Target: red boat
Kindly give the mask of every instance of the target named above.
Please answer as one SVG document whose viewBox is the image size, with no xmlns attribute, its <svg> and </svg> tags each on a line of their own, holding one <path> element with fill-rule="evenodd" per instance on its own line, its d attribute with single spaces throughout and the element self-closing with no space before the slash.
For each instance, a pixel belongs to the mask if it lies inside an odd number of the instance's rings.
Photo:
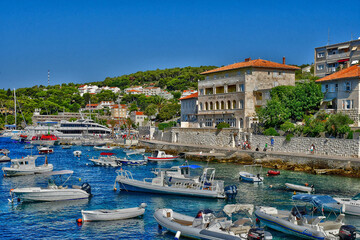
<svg viewBox="0 0 360 240">
<path fill-rule="evenodd" d="M 280 175 L 280 171 L 270 170 L 266 173 L 269 175 Z"/>
<path fill-rule="evenodd" d="M 53 149 L 52 149 L 48 147 L 42 147 L 38 149 L 39 153 L 40 154 L 44 154 L 53 153 L 54 152 Z"/>
<path fill-rule="evenodd" d="M 166 161 L 171 161 L 175 160 L 180 157 L 179 156 L 167 155 L 164 151 L 160 151 L 156 150 L 157 151 L 154 151 L 152 156 L 146 157 L 148 161 L 153 161 L 157 162 Z"/>
</svg>

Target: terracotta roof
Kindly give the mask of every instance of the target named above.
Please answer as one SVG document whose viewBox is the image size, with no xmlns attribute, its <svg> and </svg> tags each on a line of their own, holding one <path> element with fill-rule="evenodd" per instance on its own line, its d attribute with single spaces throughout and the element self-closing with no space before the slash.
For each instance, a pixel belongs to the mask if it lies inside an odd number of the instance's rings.
<svg viewBox="0 0 360 240">
<path fill-rule="evenodd" d="M 250 61 L 236 63 L 222 67 L 211 70 L 201 73 L 202 74 L 206 74 L 224 71 L 237 69 L 249 67 L 265 68 L 280 69 L 298 70 L 300 68 L 293 66 L 278 63 L 266 60 L 258 59 L 254 60 L 250 60 Z"/>
<path fill-rule="evenodd" d="M 87 104 L 86 107 L 93 106 L 98 106 L 98 104 Z"/>
<path fill-rule="evenodd" d="M 329 80 L 342 79 L 347 78 L 360 77 L 360 67 L 359 65 L 355 65 L 350 67 L 334 73 L 330 75 L 324 77 L 320 79 L 316 80 L 316 82 L 331 81 Z"/>
<path fill-rule="evenodd" d="M 135 90 L 127 90 L 127 92 L 141 92 L 143 91 Z"/>
<path fill-rule="evenodd" d="M 135 114 L 138 115 L 144 115 L 144 113 L 139 111 L 136 111 Z"/>
<path fill-rule="evenodd" d="M 193 98 L 197 98 L 198 96 L 198 92 L 192 94 L 179 99 L 179 100 L 183 100 Z"/>
<path fill-rule="evenodd" d="M 80 85 L 79 88 L 82 88 L 86 86 L 87 85 Z"/>
</svg>

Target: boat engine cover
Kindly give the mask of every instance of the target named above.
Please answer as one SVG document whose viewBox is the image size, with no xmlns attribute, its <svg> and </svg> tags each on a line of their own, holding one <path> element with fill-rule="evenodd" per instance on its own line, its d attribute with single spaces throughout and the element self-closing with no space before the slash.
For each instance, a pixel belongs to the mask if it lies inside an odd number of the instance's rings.
<svg viewBox="0 0 360 240">
<path fill-rule="evenodd" d="M 268 240 L 272 239 L 272 237 L 271 233 L 266 231 L 262 228 L 251 228 L 248 233 L 248 235 L 247 240 Z"/>
<path fill-rule="evenodd" d="M 341 240 L 355 240 L 356 238 L 356 228 L 354 226 L 350 225 L 344 225 L 340 227 L 339 236 Z"/>
<path fill-rule="evenodd" d="M 224 189 L 225 195 L 226 193 L 227 198 L 231 199 L 236 197 L 237 193 L 237 187 L 234 185 L 230 185 L 232 186 L 226 186 Z"/>
<path fill-rule="evenodd" d="M 81 189 L 85 191 L 89 194 L 91 195 L 91 187 L 89 183 L 84 183 L 81 185 Z"/>
</svg>

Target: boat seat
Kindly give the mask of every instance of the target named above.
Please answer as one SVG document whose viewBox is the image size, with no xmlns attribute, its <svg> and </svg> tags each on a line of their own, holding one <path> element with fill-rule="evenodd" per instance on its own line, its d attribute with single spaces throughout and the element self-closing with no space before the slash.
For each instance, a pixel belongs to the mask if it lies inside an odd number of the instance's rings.
<svg viewBox="0 0 360 240">
<path fill-rule="evenodd" d="M 233 225 L 234 226 L 241 226 L 248 222 L 251 222 L 250 219 L 245 219 L 247 218 L 243 219 L 240 219 L 234 222 Z"/>
<path fill-rule="evenodd" d="M 238 226 L 234 227 L 230 227 L 230 229 L 229 230 L 233 232 L 236 235 L 246 233 L 248 233 L 251 228 L 251 226 Z"/>
<path fill-rule="evenodd" d="M 67 186 L 58 186 L 59 189 L 67 189 L 69 187 Z"/>
<path fill-rule="evenodd" d="M 342 223 L 338 223 L 333 221 L 329 221 L 325 222 L 322 222 L 317 225 L 322 226 L 324 231 L 333 230 L 339 230 L 342 225 L 343 225 Z"/>
<path fill-rule="evenodd" d="M 75 189 L 81 189 L 81 187 L 77 185 L 72 185 L 72 188 Z"/>
<path fill-rule="evenodd" d="M 186 226 L 191 226 L 193 222 L 179 219 L 177 219 L 173 218 L 175 219 L 171 220 L 179 224 Z"/>
</svg>

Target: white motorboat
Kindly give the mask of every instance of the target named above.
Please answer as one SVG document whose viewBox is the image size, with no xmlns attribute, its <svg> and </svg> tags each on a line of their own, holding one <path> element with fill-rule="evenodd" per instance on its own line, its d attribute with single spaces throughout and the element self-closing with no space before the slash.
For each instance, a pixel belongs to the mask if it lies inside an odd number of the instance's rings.
<svg viewBox="0 0 360 240">
<path fill-rule="evenodd" d="M 334 198 L 341 206 L 342 204 L 342 212 L 346 214 L 355 215 L 360 216 L 360 194 L 358 194 L 352 198 Z"/>
<path fill-rule="evenodd" d="M 114 149 L 114 147 L 108 146 L 94 146 L 94 149 L 97 150 L 110 151 Z"/>
<path fill-rule="evenodd" d="M 315 191 L 314 185 L 309 186 L 311 187 L 299 185 L 289 183 L 285 183 L 285 186 L 289 189 L 297 191 L 305 192 L 311 194 L 309 193 L 314 193 Z"/>
<path fill-rule="evenodd" d="M 301 238 L 309 239 L 328 240 L 342 239 L 355 240 L 356 238 L 356 228 L 350 225 L 344 225 L 343 221 L 344 217 L 344 214 L 339 214 L 335 221 L 326 221 L 326 216 L 316 216 L 308 215 L 304 207 L 295 206 L 291 211 L 286 211 L 278 210 L 273 207 L 259 207 L 255 212 L 255 216 L 268 227 L 281 232 Z"/>
<path fill-rule="evenodd" d="M 11 161 L 11 158 L 7 155 L 11 152 L 7 149 L 0 149 L 0 162 L 7 162 Z"/>
<path fill-rule="evenodd" d="M 47 157 L 45 157 L 45 161 L 44 165 L 36 166 L 36 159 L 41 156 L 27 156 L 27 157 L 19 159 L 13 159 L 12 158 L 10 167 L 3 167 L 2 169 L 5 175 L 8 176 L 15 176 L 26 175 L 39 174 L 49 172 L 53 170 L 53 165 L 47 163 Z"/>
<path fill-rule="evenodd" d="M 63 144 L 62 149 L 69 149 L 73 146 L 69 145 L 64 145 Z"/>
<path fill-rule="evenodd" d="M 53 153 L 54 151 L 53 149 L 47 146 L 41 146 L 38 148 L 39 154 L 44 154 Z"/>
<path fill-rule="evenodd" d="M 198 183 L 201 181 L 202 171 L 202 167 L 198 165 L 191 165 L 183 164 L 185 165 L 178 166 L 174 166 L 170 168 L 157 168 L 152 172 L 158 177 L 162 170 L 163 172 L 164 170 L 165 174 L 166 181 L 174 183 L 175 182 L 193 182 Z M 201 172 L 200 172 L 196 170 L 201 170 Z"/>
<path fill-rule="evenodd" d="M 272 239 L 272 235 L 260 228 L 252 227 L 253 221 L 249 218 L 240 219 L 234 222 L 225 217 L 217 218 L 211 210 L 200 210 L 195 217 L 193 217 L 175 212 L 171 209 L 162 208 L 155 211 L 154 216 L 159 225 L 174 233 L 177 233 L 175 239 L 179 239 L 180 235 L 195 239 L 214 239 L 243 240 L 247 239 L 252 240 L 258 239 L 263 240 L 268 240 Z M 228 214 L 231 218 L 232 213 L 243 211 L 247 212 L 248 216 L 252 214 L 254 206 L 249 204 L 232 204 L 224 206 L 224 212 Z"/>
<path fill-rule="evenodd" d="M 181 182 L 177 182 L 173 184 L 166 181 L 164 171 L 162 171 L 158 177 L 154 178 L 146 178 L 141 181 L 133 179 L 131 172 L 127 170 L 121 170 L 123 169 L 117 171 L 118 176 L 117 176 L 115 181 L 119 183 L 119 189 L 125 191 L 144 192 L 162 194 L 168 194 L 181 195 L 195 197 L 220 198 L 232 197 L 237 194 L 237 190 L 236 186 L 228 187 L 224 189 L 224 181 L 214 180 L 215 173 L 215 169 L 211 168 L 205 168 L 204 171 L 207 178 L 202 178 L 202 181 L 198 183 Z"/>
<path fill-rule="evenodd" d="M 108 153 L 102 152 L 99 158 L 94 158 L 88 159 L 93 162 L 95 165 L 102 166 L 118 167 L 122 165 L 121 162 L 117 161 L 118 160 L 114 155 L 114 153 Z"/>
<path fill-rule="evenodd" d="M 145 156 L 145 160 L 146 159 L 149 161 L 157 162 L 170 161 L 176 160 L 180 156 L 175 156 L 167 154 L 163 151 L 161 151 L 157 150 L 153 152 L 152 156 Z"/>
<path fill-rule="evenodd" d="M 130 159 L 126 157 L 124 158 L 120 158 L 116 159 L 116 161 L 122 164 L 127 165 L 135 165 L 133 166 L 140 165 L 145 165 L 147 164 L 147 160 L 143 159 Z"/>
<path fill-rule="evenodd" d="M 82 153 L 80 150 L 77 150 L 73 152 L 73 155 L 76 157 L 80 157 Z"/>
<path fill-rule="evenodd" d="M 140 203 L 142 204 L 138 207 L 122 209 L 108 210 L 107 209 L 95 210 L 89 211 L 91 210 L 85 211 L 83 210 L 81 211 L 83 220 L 84 222 L 97 221 L 109 221 L 126 219 L 133 218 L 143 215 L 145 211 L 146 205 L 147 207 L 146 203 Z"/>
<path fill-rule="evenodd" d="M 251 173 L 246 171 L 242 171 L 239 172 L 239 177 L 241 181 L 243 181 L 253 183 L 263 183 L 264 179 L 264 178 L 259 175 L 262 173 L 262 166 L 260 165 L 246 165 L 244 166 L 245 170 L 247 170 L 248 169 L 253 172 L 256 170 L 253 170 L 257 168 L 259 169 L 256 174 Z"/>
<path fill-rule="evenodd" d="M 69 179 L 74 172 L 70 170 L 62 170 L 64 171 L 59 171 L 46 174 L 50 176 L 53 175 L 59 175 L 70 174 L 63 184 L 58 186 L 54 183 L 50 183 L 47 188 L 34 187 L 22 188 L 16 188 L 11 190 L 11 194 L 15 194 L 16 197 L 25 202 L 30 201 L 58 201 L 69 200 L 86 199 L 91 196 L 91 187 L 88 183 L 84 183 L 80 186 L 74 185 L 71 187 L 64 185 Z"/>
</svg>

